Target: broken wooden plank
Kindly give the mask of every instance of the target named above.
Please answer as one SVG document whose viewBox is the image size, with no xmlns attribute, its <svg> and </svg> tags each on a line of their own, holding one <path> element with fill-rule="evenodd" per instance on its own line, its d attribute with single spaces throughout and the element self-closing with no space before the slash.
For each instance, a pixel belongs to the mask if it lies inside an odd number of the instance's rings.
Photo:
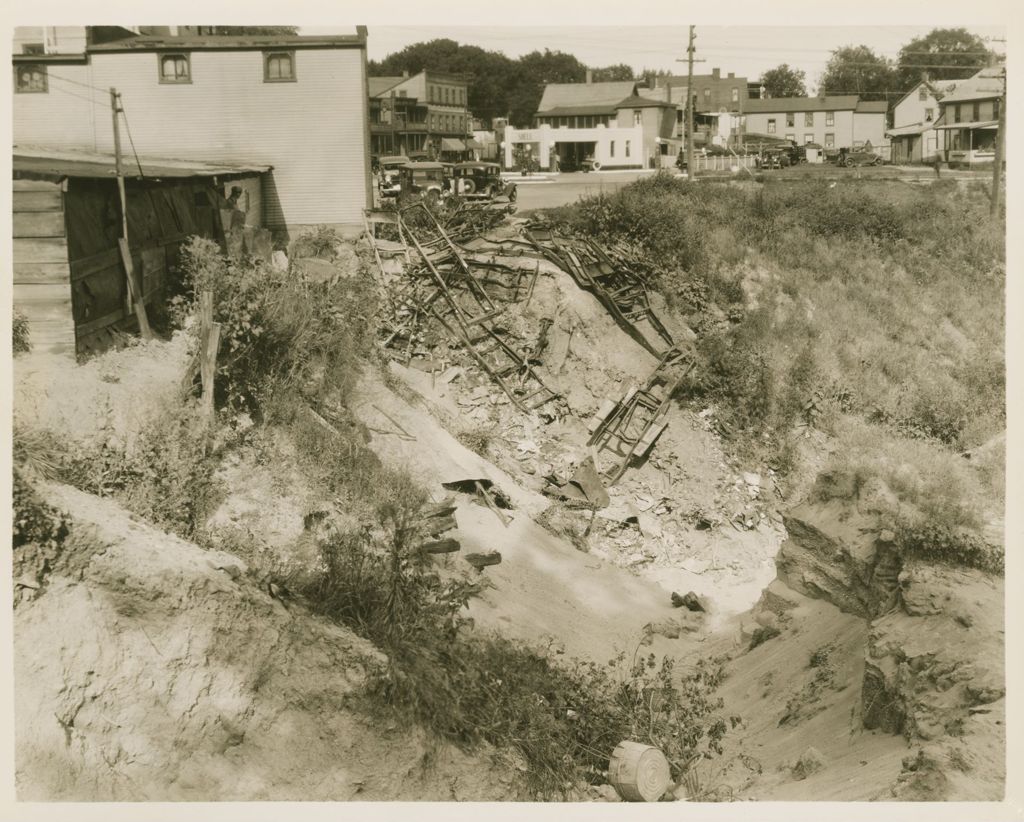
<svg viewBox="0 0 1024 822">
<path fill-rule="evenodd" d="M 500 552 L 494 550 L 486 552 L 477 552 L 464 555 L 464 559 L 470 564 L 480 571 L 485 567 L 500 564 L 502 560 Z"/>
</svg>

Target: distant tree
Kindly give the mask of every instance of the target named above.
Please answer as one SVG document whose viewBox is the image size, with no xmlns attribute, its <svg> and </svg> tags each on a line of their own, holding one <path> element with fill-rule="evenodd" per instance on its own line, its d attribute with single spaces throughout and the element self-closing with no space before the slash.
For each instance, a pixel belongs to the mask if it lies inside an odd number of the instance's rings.
<svg viewBox="0 0 1024 822">
<path fill-rule="evenodd" d="M 869 47 L 861 45 L 844 47 L 833 51 L 819 84 L 820 91 L 829 94 L 859 94 L 864 100 L 890 100 L 893 96 L 887 93 L 898 89 L 895 68 L 892 61 L 876 54 Z"/>
<path fill-rule="evenodd" d="M 514 85 L 509 94 L 509 112 L 512 124 L 518 127 L 529 126 L 542 98 L 544 86 L 550 83 L 560 83 L 583 82 L 586 76 L 586 67 L 573 55 L 545 49 L 544 52 L 535 51 L 522 56 L 517 62 L 517 72 Z"/>
<path fill-rule="evenodd" d="M 605 67 L 593 69 L 593 81 L 598 82 L 621 81 L 629 81 L 634 79 L 634 73 L 632 67 L 621 63 Z"/>
<path fill-rule="evenodd" d="M 763 73 L 761 77 L 761 85 L 765 87 L 766 96 L 772 98 L 795 97 L 803 97 L 807 96 L 805 84 L 805 71 L 797 69 L 793 69 L 784 63 Z"/>
<path fill-rule="evenodd" d="M 989 63 L 994 54 L 979 36 L 971 33 L 964 28 L 936 28 L 924 36 L 910 41 L 901 48 L 897 62 L 897 77 L 898 89 L 906 91 L 915 86 L 925 71 L 932 80 L 944 80 L 959 79 L 970 76 Z"/>
</svg>

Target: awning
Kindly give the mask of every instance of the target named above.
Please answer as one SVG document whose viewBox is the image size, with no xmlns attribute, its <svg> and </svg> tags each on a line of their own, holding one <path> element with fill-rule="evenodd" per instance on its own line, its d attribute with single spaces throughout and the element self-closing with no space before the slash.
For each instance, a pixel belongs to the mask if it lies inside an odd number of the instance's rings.
<svg viewBox="0 0 1024 822">
<path fill-rule="evenodd" d="M 74 151 L 37 147 L 15 146 L 13 150 L 13 171 L 15 176 L 58 180 L 66 178 L 115 178 L 117 173 L 114 155 L 94 152 Z M 273 166 L 258 164 L 224 163 L 145 157 L 136 158 L 131 152 L 122 156 L 122 171 L 126 178 L 174 178 L 215 177 L 227 179 L 260 175 L 271 170 Z"/>
<path fill-rule="evenodd" d="M 466 150 L 466 145 L 460 140 L 453 138 L 441 138 L 441 151 L 452 151 L 461 152 Z"/>
<path fill-rule="evenodd" d="M 993 129 L 998 128 L 998 121 L 994 120 L 992 121 L 979 121 L 955 123 L 945 123 L 934 127 L 939 130 L 960 129 Z"/>
<path fill-rule="evenodd" d="M 934 127 L 934 123 L 929 122 L 922 124 L 914 124 L 890 129 L 886 131 L 886 135 L 891 137 L 910 136 L 917 135 Z"/>
</svg>

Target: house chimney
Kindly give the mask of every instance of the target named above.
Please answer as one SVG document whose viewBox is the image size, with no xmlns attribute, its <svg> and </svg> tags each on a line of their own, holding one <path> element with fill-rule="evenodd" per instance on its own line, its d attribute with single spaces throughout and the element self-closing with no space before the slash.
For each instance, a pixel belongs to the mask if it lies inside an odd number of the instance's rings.
<svg viewBox="0 0 1024 822">
<path fill-rule="evenodd" d="M 716 67 L 712 69 L 712 77 L 715 81 L 720 79 L 720 69 Z"/>
<path fill-rule="evenodd" d="M 592 70 L 588 68 L 586 71 L 586 81 L 585 79 L 586 84 L 592 84 L 593 80 L 593 75 Z"/>
<path fill-rule="evenodd" d="M 736 77 L 735 76 L 734 72 L 729 72 L 727 76 L 727 79 L 733 79 Z"/>
</svg>

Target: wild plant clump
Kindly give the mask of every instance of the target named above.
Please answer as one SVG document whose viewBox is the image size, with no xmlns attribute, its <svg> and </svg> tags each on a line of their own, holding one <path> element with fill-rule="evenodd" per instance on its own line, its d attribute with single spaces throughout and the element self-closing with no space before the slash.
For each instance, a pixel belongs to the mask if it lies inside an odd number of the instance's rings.
<svg viewBox="0 0 1024 822">
<path fill-rule="evenodd" d="M 25 315 L 18 311 L 14 311 L 12 321 L 12 349 L 14 353 L 28 353 L 31 349 L 31 345 L 28 319 Z"/>
<path fill-rule="evenodd" d="M 237 410 L 260 410 L 275 393 L 296 393 L 310 398 L 348 393 L 358 376 L 362 359 L 372 354 L 375 337 L 372 328 L 375 294 L 368 277 L 348 277 L 329 287 L 307 284 L 290 272 L 279 272 L 260 259 L 231 260 L 223 256 L 213 242 L 193 237 L 183 248 L 183 266 L 195 301 L 204 290 L 213 292 L 214 320 L 222 326 L 216 378 L 217 404 Z"/>
</svg>

